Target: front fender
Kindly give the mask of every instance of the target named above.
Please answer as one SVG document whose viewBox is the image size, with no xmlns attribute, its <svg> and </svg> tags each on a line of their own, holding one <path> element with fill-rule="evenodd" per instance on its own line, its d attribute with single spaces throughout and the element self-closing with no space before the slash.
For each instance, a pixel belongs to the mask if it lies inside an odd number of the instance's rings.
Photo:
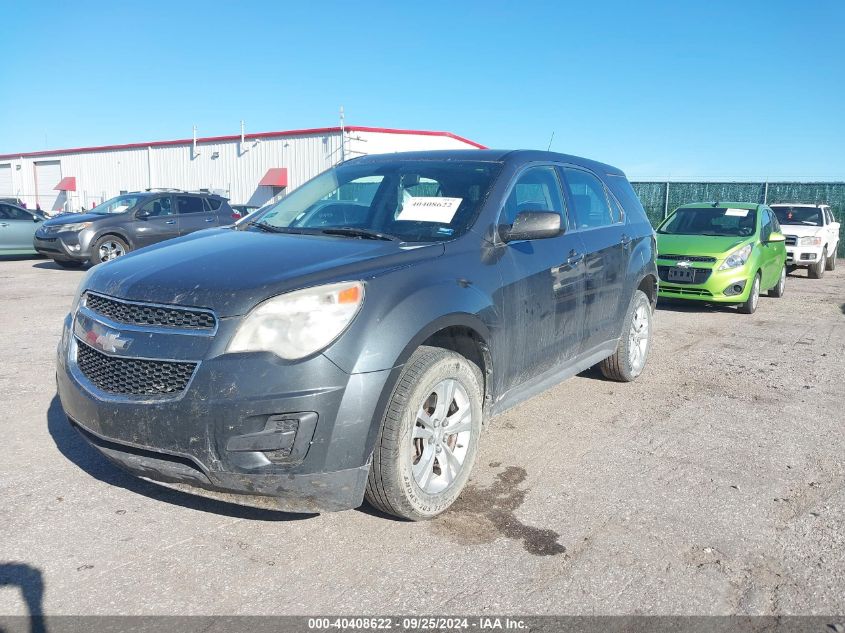
<svg viewBox="0 0 845 633">
<path fill-rule="evenodd" d="M 419 275 L 409 275 L 406 268 L 401 275 L 389 275 L 371 280 L 367 284 L 365 306 L 352 326 L 339 341 L 326 351 L 325 355 L 343 370 L 354 374 L 392 369 L 405 363 L 416 348 L 435 332 L 450 326 L 462 326 L 472 329 L 489 345 L 491 329 L 497 326 L 499 317 L 490 296 L 470 280 L 451 277 L 434 282 Z"/>
</svg>

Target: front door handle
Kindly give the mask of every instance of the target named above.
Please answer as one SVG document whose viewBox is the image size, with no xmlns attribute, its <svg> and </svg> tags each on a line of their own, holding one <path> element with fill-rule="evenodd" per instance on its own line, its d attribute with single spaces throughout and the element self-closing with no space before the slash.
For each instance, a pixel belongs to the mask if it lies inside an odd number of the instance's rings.
<svg viewBox="0 0 845 633">
<path fill-rule="evenodd" d="M 620 241 L 621 243 L 624 247 L 628 247 L 630 244 L 632 240 L 627 234 L 623 234 Z"/>
<path fill-rule="evenodd" d="M 0 227 L 2 227 L 4 228 L 8 226 L 8 223 L 2 222 L 0 222 Z"/>
<path fill-rule="evenodd" d="M 173 225 L 177 222 L 174 220 L 169 220 L 165 222 L 165 224 L 169 225 Z"/>
<path fill-rule="evenodd" d="M 570 266 L 575 266 L 581 262 L 584 258 L 584 253 L 578 253 L 574 250 L 571 250 L 568 258 L 566 263 Z"/>
</svg>

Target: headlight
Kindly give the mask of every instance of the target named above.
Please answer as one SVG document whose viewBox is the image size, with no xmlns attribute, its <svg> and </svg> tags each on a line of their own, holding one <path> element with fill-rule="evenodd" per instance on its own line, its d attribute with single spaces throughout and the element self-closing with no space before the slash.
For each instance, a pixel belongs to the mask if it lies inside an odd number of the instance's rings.
<svg viewBox="0 0 845 633">
<path fill-rule="evenodd" d="M 819 236 L 807 236 L 799 238 L 799 245 L 804 246 L 819 246 L 822 242 L 822 238 Z"/>
<path fill-rule="evenodd" d="M 227 352 L 269 351 L 287 360 L 299 359 L 324 349 L 338 337 L 351 323 L 361 307 L 364 296 L 364 285 L 360 282 L 346 282 L 315 287 L 292 292 L 269 299 L 255 307 L 246 317 L 227 348 Z"/>
<path fill-rule="evenodd" d="M 56 228 L 57 232 L 78 232 L 82 230 L 91 226 L 92 222 L 83 222 L 79 223 L 72 223 L 68 224 L 60 225 Z"/>
<path fill-rule="evenodd" d="M 727 257 L 718 270 L 725 270 L 739 267 L 744 265 L 749 258 L 752 250 L 752 244 L 748 244 L 733 252 Z"/>
</svg>

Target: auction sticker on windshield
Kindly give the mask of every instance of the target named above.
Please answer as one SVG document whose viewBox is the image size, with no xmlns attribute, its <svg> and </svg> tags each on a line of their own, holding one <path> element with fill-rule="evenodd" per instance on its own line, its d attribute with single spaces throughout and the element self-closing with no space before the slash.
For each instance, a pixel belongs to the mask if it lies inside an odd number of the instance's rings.
<svg viewBox="0 0 845 633">
<path fill-rule="evenodd" d="M 451 222 L 462 201 L 462 198 L 440 197 L 413 197 L 405 200 L 402 209 L 395 219 L 399 221 L 417 221 L 447 224 Z"/>
<path fill-rule="evenodd" d="M 725 216 L 745 217 L 749 214 L 749 209 L 727 208 L 725 212 Z"/>
</svg>

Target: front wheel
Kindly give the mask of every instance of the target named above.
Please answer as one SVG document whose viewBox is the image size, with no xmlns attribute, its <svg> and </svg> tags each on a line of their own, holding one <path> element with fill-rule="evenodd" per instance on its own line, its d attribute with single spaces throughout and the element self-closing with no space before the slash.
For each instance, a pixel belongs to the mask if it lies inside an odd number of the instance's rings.
<svg viewBox="0 0 845 633">
<path fill-rule="evenodd" d="M 124 255 L 130 251 L 129 245 L 121 238 L 111 235 L 107 235 L 98 239 L 93 245 L 90 263 L 94 265 L 115 259 Z"/>
<path fill-rule="evenodd" d="M 623 326 L 623 334 L 618 343 L 615 353 L 601 362 L 599 366 L 604 376 L 609 379 L 621 382 L 631 382 L 641 374 L 645 367 L 650 348 L 653 313 L 649 299 L 643 291 L 637 289 L 626 314 Z"/>
<path fill-rule="evenodd" d="M 836 266 L 836 257 L 837 259 L 836 249 L 835 249 L 826 260 L 826 270 L 831 271 L 835 270 Z"/>
<path fill-rule="evenodd" d="M 821 257 L 818 261 L 809 267 L 808 272 L 808 277 L 815 279 L 819 279 L 823 277 L 827 263 L 827 250 L 826 246 L 823 250 Z"/>
<path fill-rule="evenodd" d="M 756 310 L 759 302 L 760 290 L 760 282 L 761 276 L 759 272 L 754 277 L 748 299 L 744 302 L 740 304 L 738 308 L 740 313 L 749 314 L 753 314 Z"/>
<path fill-rule="evenodd" d="M 482 423 L 483 387 L 481 369 L 456 352 L 423 345 L 412 355 L 401 374 L 382 423 L 374 451 L 365 494 L 366 500 L 377 509 L 397 517 L 414 520 L 430 519 L 447 509 L 457 498 L 468 480 L 476 455 Z"/>
<path fill-rule="evenodd" d="M 768 292 L 768 296 L 776 298 L 782 297 L 785 291 L 786 266 L 784 266 L 779 277 L 778 283 L 772 288 Z"/>
</svg>

